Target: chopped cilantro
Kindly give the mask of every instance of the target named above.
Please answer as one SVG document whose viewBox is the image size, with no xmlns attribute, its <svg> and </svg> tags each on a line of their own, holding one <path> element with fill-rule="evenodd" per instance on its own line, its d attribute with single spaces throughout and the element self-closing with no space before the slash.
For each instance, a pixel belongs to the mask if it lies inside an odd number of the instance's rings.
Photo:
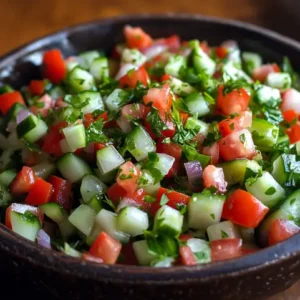
<svg viewBox="0 0 300 300">
<path fill-rule="evenodd" d="M 134 178 L 132 176 L 132 175 L 121 174 L 119 177 L 120 180 L 125 180 Z"/>
<path fill-rule="evenodd" d="M 152 107 L 150 112 L 147 117 L 147 121 L 151 127 L 151 128 L 153 132 L 156 136 L 161 136 L 163 130 L 167 130 L 168 128 L 165 123 L 166 122 L 163 122 L 159 114 L 158 110 Z"/>
<path fill-rule="evenodd" d="M 265 192 L 265 195 L 274 195 L 272 194 L 276 193 L 276 189 L 273 187 L 268 188 Z"/>
<path fill-rule="evenodd" d="M 225 231 L 221 230 L 221 233 L 222 239 L 228 238 L 229 236 Z"/>
<path fill-rule="evenodd" d="M 86 137 L 87 143 L 95 142 L 100 143 L 104 143 L 108 141 L 108 138 L 104 135 L 103 130 L 103 121 L 100 119 L 90 125 L 86 130 Z"/>
<path fill-rule="evenodd" d="M 156 198 L 149 195 L 146 195 L 144 198 L 144 202 L 149 203 L 155 203 L 156 202 Z"/>
<path fill-rule="evenodd" d="M 294 198 L 290 200 L 290 204 L 291 206 L 295 203 L 296 199 L 297 198 Z"/>
<path fill-rule="evenodd" d="M 245 143 L 246 140 L 245 135 L 244 133 L 240 135 L 239 138 L 242 143 Z"/>
<path fill-rule="evenodd" d="M 89 104 L 90 98 L 87 98 L 83 99 L 77 95 L 66 95 L 64 98 L 64 102 L 65 102 L 71 105 L 75 108 L 77 109 L 81 109 L 87 105 Z"/>
<path fill-rule="evenodd" d="M 215 220 L 215 214 L 213 213 L 211 214 L 210 215 L 213 220 Z"/>
<path fill-rule="evenodd" d="M 219 129 L 217 121 L 210 124 L 210 126 L 209 131 L 205 139 L 202 144 L 202 146 L 210 146 L 216 142 L 221 139 L 221 135 Z"/>
<path fill-rule="evenodd" d="M 233 122 L 229 124 L 230 131 L 231 129 L 233 131 L 235 128 L 235 124 Z"/>
</svg>

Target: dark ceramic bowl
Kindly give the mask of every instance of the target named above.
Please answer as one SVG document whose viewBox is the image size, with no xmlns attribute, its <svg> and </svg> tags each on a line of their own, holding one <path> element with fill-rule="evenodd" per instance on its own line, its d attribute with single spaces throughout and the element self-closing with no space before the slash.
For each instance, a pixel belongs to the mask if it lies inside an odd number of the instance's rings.
<svg viewBox="0 0 300 300">
<path fill-rule="evenodd" d="M 234 260 L 191 267 L 175 267 L 164 269 L 155 269 L 147 267 L 97 265 L 80 261 L 54 251 L 50 251 L 24 239 L 0 225 L 0 247 L 1 299 L 6 290 L 9 296 L 17 294 L 30 296 L 34 293 L 53 299 L 169 299 L 258 299 L 273 295 L 288 288 L 300 278 L 300 234 L 284 242 L 251 255 Z M 28 83 L 31 78 L 37 78 L 40 74 L 39 67 L 42 51 L 58 46 L 67 56 L 81 51 L 96 48 L 110 50 L 122 37 L 122 29 L 125 24 L 137 25 L 142 27 L 154 37 L 166 36 L 177 33 L 184 39 L 198 38 L 207 40 L 211 44 L 217 44 L 226 39 L 233 39 L 238 41 L 242 49 L 260 52 L 267 61 L 280 62 L 284 55 L 288 55 L 296 68 L 300 69 L 300 44 L 277 34 L 248 24 L 192 15 L 168 15 L 160 16 L 128 16 L 85 24 L 69 28 L 31 43 L 12 52 L 0 59 L 0 82 L 5 82 L 17 87 Z M 7 282 L 13 282 L 13 289 L 8 289 Z M 15 299 L 14 297 L 2 299 Z"/>
</svg>

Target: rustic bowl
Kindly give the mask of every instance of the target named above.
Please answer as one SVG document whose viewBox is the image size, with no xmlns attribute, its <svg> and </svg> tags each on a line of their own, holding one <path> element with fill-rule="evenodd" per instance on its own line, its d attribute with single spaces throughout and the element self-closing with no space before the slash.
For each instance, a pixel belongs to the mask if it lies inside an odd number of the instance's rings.
<svg viewBox="0 0 300 300">
<path fill-rule="evenodd" d="M 50 251 L 24 239 L 0 225 L 0 254 L 1 298 L 5 295 L 9 295 L 11 300 L 15 297 L 27 295 L 52 299 L 146 299 L 252 299 L 258 299 L 273 295 L 288 288 L 300 278 L 300 235 L 295 236 L 284 242 L 251 255 L 233 260 L 191 267 L 175 267 L 163 269 L 156 269 L 147 267 L 98 265 L 81 261 L 54 251 Z M 170 14 L 157 16 L 146 15 L 138 16 L 127 16 L 93 22 L 69 28 L 30 43 L 0 58 L 0 82 L 19 87 L 28 83 L 31 78 L 38 78 L 40 74 L 39 65 L 41 61 L 41 53 L 46 49 L 59 47 L 66 56 L 90 49 L 100 49 L 111 50 L 114 44 L 122 39 L 122 29 L 125 24 L 142 27 L 154 37 L 167 36 L 176 33 L 186 40 L 194 38 L 206 40 L 211 44 L 217 44 L 226 39 L 233 39 L 238 41 L 242 49 L 260 52 L 267 61 L 280 62 L 284 55 L 289 56 L 295 67 L 300 69 L 300 44 L 282 36 L 264 29 L 244 23 L 194 15 L 177 15 Z"/>
</svg>

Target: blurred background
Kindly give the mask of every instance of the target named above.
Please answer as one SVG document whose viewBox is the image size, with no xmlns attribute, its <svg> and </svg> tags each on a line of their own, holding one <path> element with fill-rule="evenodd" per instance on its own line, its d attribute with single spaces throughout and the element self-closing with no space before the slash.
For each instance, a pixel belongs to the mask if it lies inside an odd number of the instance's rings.
<svg viewBox="0 0 300 300">
<path fill-rule="evenodd" d="M 191 0 L 101 0 L 54 0 L 50 1 L 42 0 L 0 0 L 0 30 L 1 34 L 0 43 L 0 55 L 5 53 L 14 48 L 31 40 L 60 29 L 64 27 L 91 20 L 123 14 L 176 12 L 179 13 L 195 13 L 235 19 L 249 22 L 263 26 L 293 37 L 300 39 L 300 35 L 296 23 L 298 8 L 300 13 L 300 0 L 294 0 Z"/>
<path fill-rule="evenodd" d="M 298 13 L 300 13 L 300 0 L 188 0 L 53 0 L 49 1 L 43 0 L 0 0 L 0 55 L 1 55 L 31 40 L 61 29 L 64 27 L 95 19 L 127 14 L 150 13 L 165 13 L 169 12 L 178 13 L 194 13 L 233 19 L 239 20 L 256 24 L 273 30 L 294 38 L 300 40 Z M 294 286 L 293 288 L 269 300 L 300 300 L 300 282 Z"/>
</svg>

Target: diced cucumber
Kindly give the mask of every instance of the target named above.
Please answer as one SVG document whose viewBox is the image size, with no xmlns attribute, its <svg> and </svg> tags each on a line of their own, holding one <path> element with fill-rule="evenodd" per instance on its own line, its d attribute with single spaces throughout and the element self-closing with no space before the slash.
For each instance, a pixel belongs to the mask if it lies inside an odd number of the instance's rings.
<svg viewBox="0 0 300 300">
<path fill-rule="evenodd" d="M 117 217 L 117 225 L 119 230 L 128 234 L 133 237 L 143 234 L 144 231 L 148 229 L 149 225 L 148 215 L 144 212 L 137 208 L 128 206 L 128 207 L 123 208 L 120 212 Z"/>
<path fill-rule="evenodd" d="M 92 231 L 90 235 L 88 236 L 87 241 L 88 244 L 92 244 L 97 238 L 102 231 L 104 231 L 110 235 L 111 237 L 120 241 L 123 243 L 127 243 L 129 240 L 130 236 L 126 233 L 123 232 L 118 229 L 117 222 L 117 214 L 114 213 L 110 211 L 104 209 L 100 209 L 102 210 L 97 214 L 94 226 Z"/>
<path fill-rule="evenodd" d="M 279 127 L 263 119 L 253 118 L 252 123 L 250 130 L 252 134 L 253 140 L 258 149 L 262 151 L 272 151 L 274 147 L 277 143 L 279 134 Z"/>
<path fill-rule="evenodd" d="M 181 96 L 185 96 L 190 94 L 196 92 L 196 89 L 189 84 L 189 83 L 181 81 L 181 80 L 174 77 L 171 77 L 170 82 L 170 86 L 172 91 L 176 94 Z"/>
<path fill-rule="evenodd" d="M 154 142 L 150 136 L 141 125 L 133 129 L 131 133 L 127 136 L 125 141 L 127 150 L 129 151 L 134 158 L 138 161 L 140 161 L 148 157 L 148 153 L 156 151 L 156 147 Z"/>
<path fill-rule="evenodd" d="M 77 95 L 81 102 L 82 103 L 83 103 L 87 102 L 88 104 L 84 106 L 81 110 L 84 115 L 87 114 L 92 113 L 97 110 L 101 110 L 104 111 L 104 104 L 101 96 L 99 92 L 90 91 L 86 91 L 78 94 Z"/>
<path fill-rule="evenodd" d="M 261 66 L 262 64 L 262 58 L 259 54 L 252 52 L 243 52 L 242 54 L 243 66 L 248 75 L 252 75 L 254 69 L 255 69 Z"/>
<path fill-rule="evenodd" d="M 189 246 L 192 251 L 193 252 L 198 264 L 207 263 L 211 262 L 211 250 L 208 242 L 204 240 L 196 238 L 192 238 L 187 241 L 187 246 Z"/>
<path fill-rule="evenodd" d="M 147 59 L 139 50 L 135 49 L 131 49 L 125 48 L 122 53 L 121 58 L 122 63 L 127 64 L 133 64 L 139 66 L 143 65 L 146 61 Z"/>
<path fill-rule="evenodd" d="M 70 146 L 65 138 L 61 139 L 63 140 L 59 140 L 61 141 L 59 142 L 61 150 L 63 153 L 74 152 L 74 151 Z"/>
<path fill-rule="evenodd" d="M 198 92 L 200 93 L 195 93 L 191 94 L 184 99 L 184 102 L 188 109 L 190 113 L 190 114 L 195 115 L 198 117 L 202 117 L 210 113 L 210 110 L 208 105 L 205 100 L 205 99 L 202 94 L 202 93 Z"/>
<path fill-rule="evenodd" d="M 30 115 L 17 125 L 17 133 L 19 138 L 23 137 L 27 140 L 32 143 L 36 142 L 38 140 L 46 134 L 48 128 L 45 122 L 37 117 L 33 115 Z"/>
<path fill-rule="evenodd" d="M 281 187 L 270 173 L 265 171 L 266 172 L 263 172 L 261 177 L 258 177 L 253 183 L 253 178 L 249 178 L 245 183 L 246 188 L 248 192 L 249 192 L 255 197 L 262 202 L 262 203 L 270 208 L 274 206 L 285 197 L 285 192 L 283 188 Z"/>
<path fill-rule="evenodd" d="M 238 183 L 243 184 L 244 182 L 249 176 L 252 177 L 255 175 L 259 174 L 262 172 L 262 168 L 256 161 L 244 159 L 238 159 L 228 162 L 221 163 L 217 166 L 222 168 L 223 170 L 226 182 L 230 185 L 233 185 Z"/>
<path fill-rule="evenodd" d="M 97 168 L 98 169 L 94 169 L 94 172 L 99 179 L 103 182 L 108 184 L 113 182 L 114 180 L 115 182 L 116 174 L 116 170 L 114 170 L 106 174 L 101 174 L 99 169 Z"/>
<path fill-rule="evenodd" d="M 82 160 L 82 159 L 71 153 L 68 153 L 63 156 L 57 161 L 57 167 L 61 174 L 62 174 L 64 178 L 73 183 L 76 182 L 80 181 L 86 174 L 91 174 L 91 170 L 86 162 Z"/>
<path fill-rule="evenodd" d="M 266 84 L 273 88 L 277 88 L 278 89 L 283 90 L 287 89 L 291 87 L 292 81 L 290 74 L 286 73 L 271 73 L 267 76 L 266 83 Z"/>
<path fill-rule="evenodd" d="M 229 221 L 225 221 L 209 226 L 207 229 L 207 233 L 209 240 L 209 241 L 218 240 L 225 238 L 240 238 L 240 235 L 238 227 L 231 222 Z"/>
<path fill-rule="evenodd" d="M 229 61 L 223 65 L 223 73 L 227 76 L 224 76 L 225 83 L 226 82 L 229 80 L 239 80 L 241 79 L 246 81 L 247 82 L 251 83 L 252 81 L 252 80 L 243 70 L 236 67 L 232 61 L 231 62 Z"/>
<path fill-rule="evenodd" d="M 64 128 L 63 131 L 63 133 L 68 144 L 71 150 L 71 152 L 75 152 L 77 149 L 84 148 L 86 145 L 86 137 L 85 128 L 83 124 L 75 124 L 77 125 L 72 125 Z"/>
<path fill-rule="evenodd" d="M 157 257 L 149 252 L 149 250 L 148 245 L 146 240 L 139 240 L 141 241 L 137 241 L 132 244 L 135 255 L 136 258 L 140 266 L 141 265 L 146 266 L 151 264 L 151 262 L 155 260 Z"/>
<path fill-rule="evenodd" d="M 98 198 L 100 197 L 95 196 L 90 199 L 90 200 L 87 204 L 88 206 L 94 210 L 97 215 L 98 213 L 102 208 L 102 203 L 101 199 Z"/>
<path fill-rule="evenodd" d="M 33 215 L 32 213 L 26 212 L 23 214 L 13 211 L 11 213 L 11 217 L 12 231 L 20 235 L 29 240 L 34 241 L 36 240 L 37 234 L 40 229 L 41 229 L 41 225 L 39 220 L 37 216 Z"/>
<path fill-rule="evenodd" d="M 8 187 L 11 183 L 15 177 L 17 173 L 16 172 L 15 170 L 11 169 L 7 170 L 6 170 L 0 173 L 0 184 L 4 186 L 4 187 Z"/>
<path fill-rule="evenodd" d="M 79 258 L 83 255 L 81 253 L 73 248 L 67 243 L 65 241 L 64 246 L 64 252 L 65 254 L 73 257 Z"/>
<path fill-rule="evenodd" d="M 193 64 L 198 73 L 202 73 L 203 72 L 209 75 L 213 75 L 216 69 L 216 64 L 202 49 L 199 44 L 199 40 L 195 40 L 190 42 L 190 46 L 193 50 Z"/>
<path fill-rule="evenodd" d="M 79 67 L 75 67 L 69 74 L 67 79 L 67 83 L 69 87 L 72 92 L 76 93 L 84 91 L 94 90 L 95 86 L 94 79 L 92 75 L 90 73 L 83 69 Z"/>
<path fill-rule="evenodd" d="M 209 226 L 220 222 L 224 203 L 226 197 L 222 195 L 215 195 L 208 193 L 204 192 L 204 193 L 193 194 L 189 201 L 188 208 L 188 222 L 189 228 L 198 229 L 204 229 L 206 230 Z"/>
<path fill-rule="evenodd" d="M 280 102 L 281 100 L 280 91 L 271 87 L 265 85 L 261 85 L 261 84 L 257 86 L 255 90 L 256 90 L 255 96 L 257 100 L 257 102 L 261 104 L 265 104 L 269 102 Z"/>
<path fill-rule="evenodd" d="M 116 169 L 124 163 L 125 161 L 118 151 L 117 151 L 113 145 L 109 145 L 109 146 L 97 151 L 97 165 L 102 175 L 106 174 Z"/>
<path fill-rule="evenodd" d="M 93 175 L 88 174 L 83 177 L 81 184 L 80 191 L 80 192 L 83 199 L 85 203 L 88 203 L 94 196 L 101 195 L 105 192 L 107 188 L 105 184 L 100 181 L 97 177 Z"/>
<path fill-rule="evenodd" d="M 158 234 L 170 236 L 178 236 L 180 233 L 182 228 L 183 222 L 183 215 L 181 215 L 179 211 L 170 207 L 171 206 L 164 205 L 159 209 L 155 215 L 154 222 L 154 229 Z"/>
<path fill-rule="evenodd" d="M 2 122 L 1 123 L 0 128 L 0 132 L 2 133 L 6 133 L 7 127 L 9 122 L 14 121 L 16 121 L 16 117 L 17 115 L 20 111 L 25 109 L 25 108 L 22 104 L 18 103 L 15 103 L 9 110 L 7 113 L 4 117 Z"/>
<path fill-rule="evenodd" d="M 199 134 L 200 132 L 203 136 L 207 136 L 208 131 L 209 127 L 210 126 L 206 123 L 193 117 L 189 117 L 186 122 L 185 126 L 183 126 L 187 129 L 189 129 L 196 130 L 194 129 L 199 128 Z"/>
<path fill-rule="evenodd" d="M 172 265 L 175 261 L 175 259 L 171 257 L 167 257 L 161 260 L 155 260 L 155 263 L 150 265 L 153 267 L 158 267 L 156 268 L 167 267 L 171 267 Z"/>
<path fill-rule="evenodd" d="M 68 215 L 64 208 L 59 204 L 54 202 L 50 202 L 39 206 L 39 208 L 45 215 L 56 223 L 58 224 L 62 222 Z"/>
<path fill-rule="evenodd" d="M 277 210 L 267 215 L 267 216 L 263 221 L 256 231 L 256 234 L 257 240 L 260 246 L 264 247 L 268 245 L 268 232 L 272 224 L 276 219 L 291 220 L 299 220 L 300 218 L 300 190 L 297 190 L 291 194 L 281 205 Z"/>
<path fill-rule="evenodd" d="M 42 177 L 40 178 L 46 179 L 52 174 L 55 172 L 55 168 L 56 169 L 54 164 L 46 162 L 42 162 L 36 165 L 32 166 L 32 168 L 34 172 L 37 177 Z"/>
<path fill-rule="evenodd" d="M 107 107 L 109 111 L 117 112 L 120 111 L 121 107 L 125 104 L 130 101 L 130 100 L 127 94 L 124 90 L 117 88 L 104 100 L 105 104 Z"/>
<path fill-rule="evenodd" d="M 81 57 L 81 61 L 80 65 L 85 69 L 89 69 L 91 66 L 93 61 L 101 56 L 99 52 L 95 50 L 90 50 L 92 51 L 87 51 L 80 54 L 79 57 L 80 59 Z"/>
<path fill-rule="evenodd" d="M 141 180 L 139 186 L 143 187 L 144 191 L 149 195 L 152 196 L 156 196 L 159 189 L 161 185 L 160 186 L 160 182 L 155 183 L 155 180 L 149 171 L 145 170 L 143 170 L 142 173 L 142 177 L 140 177 L 144 180 Z"/>
<path fill-rule="evenodd" d="M 109 68 L 108 59 L 105 57 L 100 57 L 95 59 L 94 59 L 90 67 L 90 72 L 96 80 L 97 82 L 101 82 L 107 80 L 105 79 L 109 78 Z"/>
<path fill-rule="evenodd" d="M 58 86 L 54 86 L 48 93 L 50 97 L 54 100 L 56 100 L 60 98 L 63 98 L 65 95 L 65 91 L 61 88 L 63 87 Z"/>
<path fill-rule="evenodd" d="M 92 209 L 87 205 L 82 204 L 74 210 L 68 218 L 71 224 L 74 226 L 81 232 L 87 236 L 89 235 L 93 227 L 96 214 L 93 209 Z"/>
<path fill-rule="evenodd" d="M 175 77 L 179 77 L 179 73 L 180 69 L 186 66 L 187 61 L 186 57 L 179 55 L 171 55 L 167 63 L 164 68 L 165 72 L 165 73 Z"/>
<path fill-rule="evenodd" d="M 175 160 L 174 157 L 171 156 L 166 154 L 160 153 L 155 154 L 157 155 L 158 160 L 153 164 L 153 168 L 154 168 L 160 171 L 163 176 L 167 175 L 169 171 L 172 167 Z"/>
</svg>

